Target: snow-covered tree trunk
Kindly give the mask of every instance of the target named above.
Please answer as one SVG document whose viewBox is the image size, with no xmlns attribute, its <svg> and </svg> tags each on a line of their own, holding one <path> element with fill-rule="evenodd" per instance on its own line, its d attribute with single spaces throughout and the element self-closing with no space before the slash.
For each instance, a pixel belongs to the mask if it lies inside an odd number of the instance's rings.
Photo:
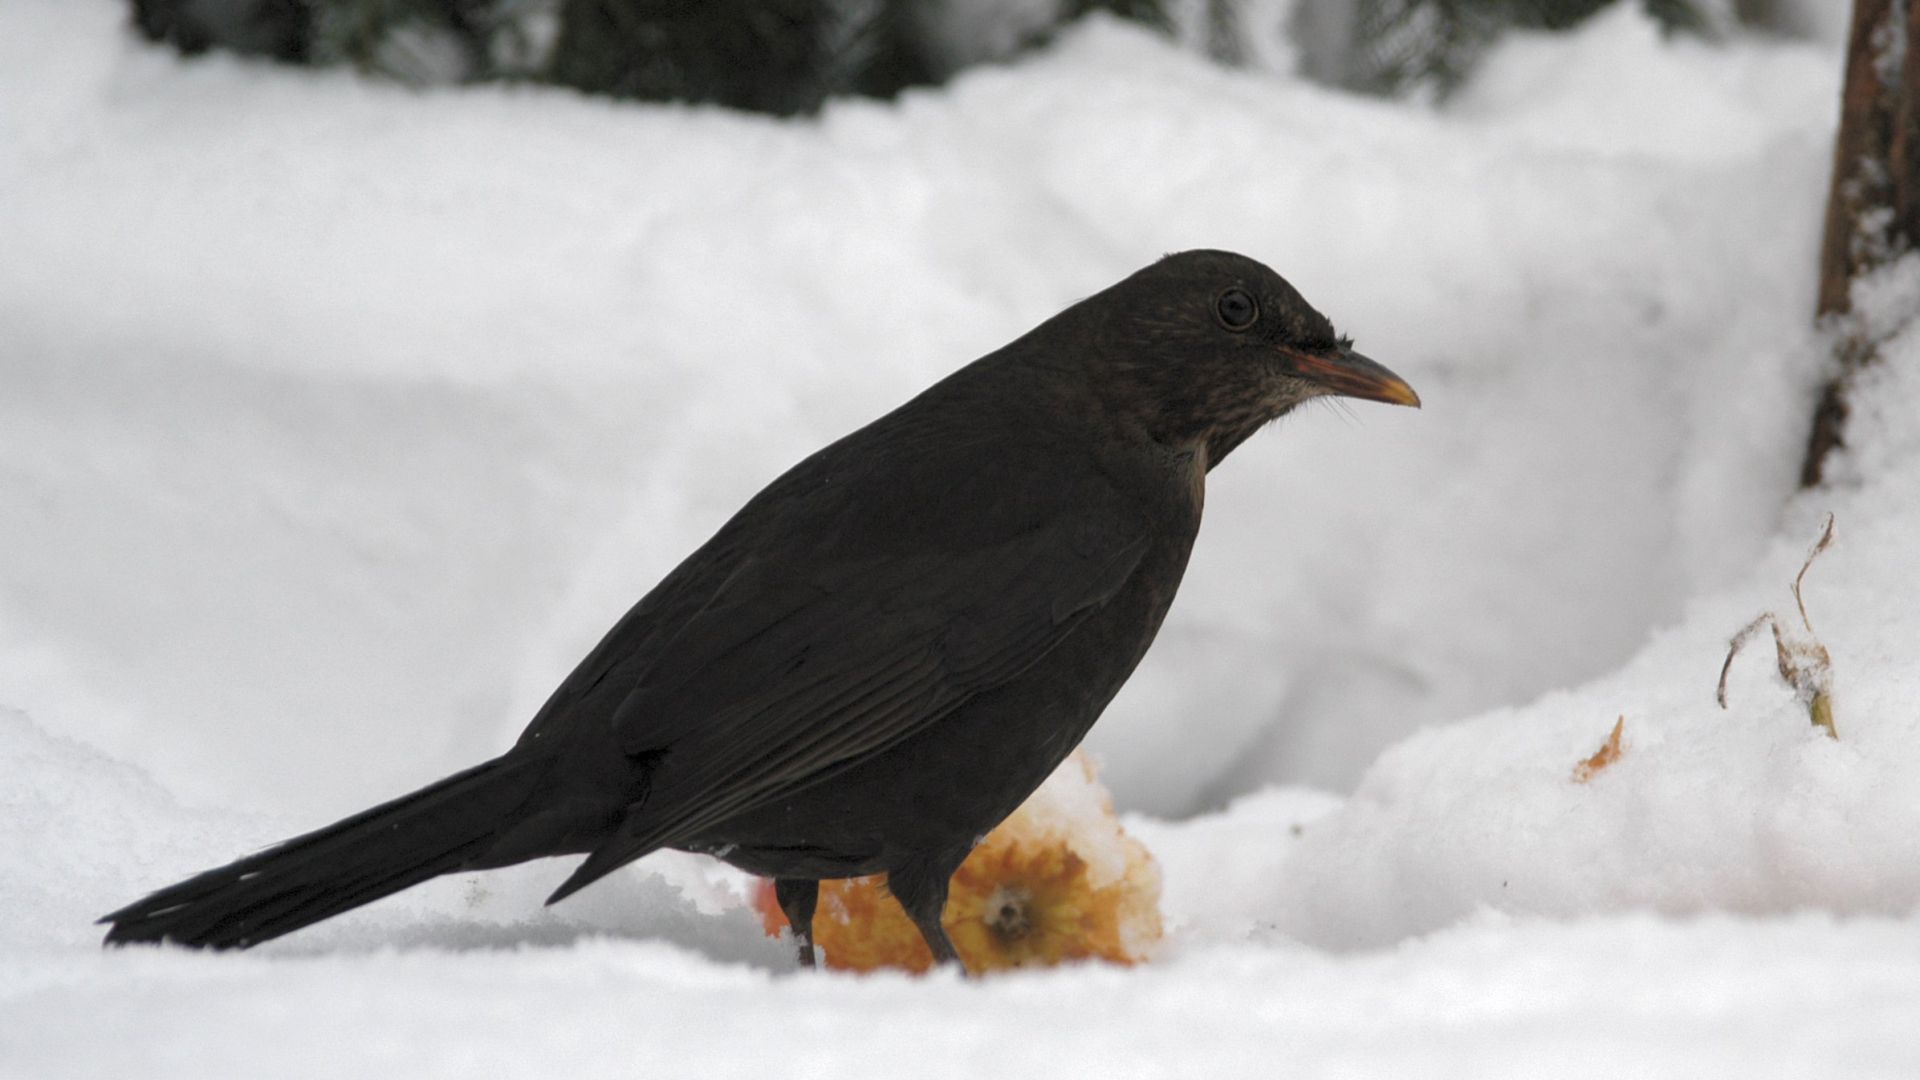
<svg viewBox="0 0 1920 1080">
<path fill-rule="evenodd" d="M 1920 48 L 1911 47 L 1920 37 L 1920 0 L 1856 0 L 1855 4 L 1822 249 L 1817 314 L 1823 320 L 1840 318 L 1851 313 L 1851 286 L 1860 276 L 1907 252 L 1920 249 Z M 1803 487 L 1820 484 L 1828 452 L 1842 443 L 1852 374 L 1875 359 L 1874 343 L 1856 330 L 1843 330 L 1835 346 L 1840 368 L 1826 386 L 1816 411 L 1801 476 Z"/>
</svg>

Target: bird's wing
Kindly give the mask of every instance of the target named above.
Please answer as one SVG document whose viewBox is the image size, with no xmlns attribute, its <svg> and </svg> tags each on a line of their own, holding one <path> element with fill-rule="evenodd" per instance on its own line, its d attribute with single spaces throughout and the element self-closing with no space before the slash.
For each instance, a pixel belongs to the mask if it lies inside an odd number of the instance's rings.
<svg viewBox="0 0 1920 1080">
<path fill-rule="evenodd" d="M 1048 652 L 1129 580 L 1150 544 L 1144 514 L 1104 476 L 1054 486 L 1002 477 L 1014 490 L 988 491 L 994 478 L 975 474 L 954 484 L 949 531 L 927 530 L 927 520 L 885 522 L 886 509 L 855 500 L 839 521 L 785 521 L 795 541 L 743 556 L 701 609 L 649 656 L 645 671 L 613 716 L 614 734 L 625 753 L 653 761 L 653 789 L 622 830 L 583 864 L 555 899 L 640 854 L 819 781 L 922 730 L 974 695 L 1012 679 Z"/>
</svg>

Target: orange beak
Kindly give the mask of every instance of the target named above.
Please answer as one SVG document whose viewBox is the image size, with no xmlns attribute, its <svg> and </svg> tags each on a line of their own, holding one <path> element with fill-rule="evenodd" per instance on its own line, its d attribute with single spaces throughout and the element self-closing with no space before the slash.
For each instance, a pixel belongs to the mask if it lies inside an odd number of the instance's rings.
<svg viewBox="0 0 1920 1080">
<path fill-rule="evenodd" d="M 1281 350 L 1298 376 L 1327 388 L 1332 394 L 1418 408 L 1421 403 L 1418 395 L 1407 382 L 1384 366 L 1346 346 L 1337 346 L 1326 353 L 1312 353 L 1285 348 Z"/>
</svg>

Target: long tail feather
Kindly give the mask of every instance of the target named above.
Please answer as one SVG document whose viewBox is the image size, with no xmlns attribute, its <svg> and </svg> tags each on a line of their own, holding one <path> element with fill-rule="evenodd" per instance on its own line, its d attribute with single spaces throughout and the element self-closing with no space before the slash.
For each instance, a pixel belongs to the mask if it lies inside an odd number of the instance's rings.
<svg viewBox="0 0 1920 1080">
<path fill-rule="evenodd" d="M 319 830 L 175 884 L 98 920 L 112 925 L 105 939 L 108 944 L 169 941 L 194 947 L 244 948 L 285 934 L 440 875 L 483 864 L 500 831 L 525 804 L 540 776 L 539 762 L 510 755 L 483 764 Z"/>
</svg>

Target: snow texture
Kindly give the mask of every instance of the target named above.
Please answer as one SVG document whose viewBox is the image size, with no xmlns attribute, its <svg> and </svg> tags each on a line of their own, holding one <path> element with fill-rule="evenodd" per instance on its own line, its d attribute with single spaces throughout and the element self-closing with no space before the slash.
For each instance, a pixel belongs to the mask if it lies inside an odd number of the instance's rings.
<svg viewBox="0 0 1920 1080">
<path fill-rule="evenodd" d="M 188 62 L 136 43 L 111 0 L 8 0 L 0 10 L 0 746 L 0 1077 L 841 1075 L 861 1067 L 905 1075 L 1911 1077 L 1920 1073 L 1920 608 L 1920 266 L 1900 265 L 1860 289 L 1863 322 L 1883 343 L 1827 489 L 1795 494 L 1797 459 L 1829 346 L 1808 317 L 1840 67 L 1835 45 L 1666 40 L 1629 4 L 1564 37 L 1515 36 L 1445 109 L 1352 99 L 1279 75 L 1224 71 L 1131 29 L 1095 22 L 1041 56 L 892 103 L 848 102 L 797 123 L 511 87 L 428 92 L 211 56 Z M 1254 439 L 1215 474 L 1197 558 L 1161 641 L 1091 740 L 1118 801 L 1163 868 L 1169 938 L 1153 964 L 989 978 L 799 975 L 745 907 L 737 875 L 693 856 L 658 855 L 549 910 L 560 861 L 437 881 L 241 956 L 98 948 L 93 916 L 176 879 L 497 753 L 576 657 L 651 583 L 784 465 L 1165 250 L 1227 246 L 1266 260 L 1422 393 L 1426 409 L 1312 408 Z M 1832 656 L 1838 741 L 1821 735 L 1759 648 L 1736 661 L 1724 712 L 1712 698 L 1728 637 L 1763 611 L 1790 611 L 1789 583 L 1830 511 L 1839 537 L 1805 580 L 1811 623 Z M 1623 755 L 1582 784 L 1571 776 L 1623 716 Z"/>
</svg>

